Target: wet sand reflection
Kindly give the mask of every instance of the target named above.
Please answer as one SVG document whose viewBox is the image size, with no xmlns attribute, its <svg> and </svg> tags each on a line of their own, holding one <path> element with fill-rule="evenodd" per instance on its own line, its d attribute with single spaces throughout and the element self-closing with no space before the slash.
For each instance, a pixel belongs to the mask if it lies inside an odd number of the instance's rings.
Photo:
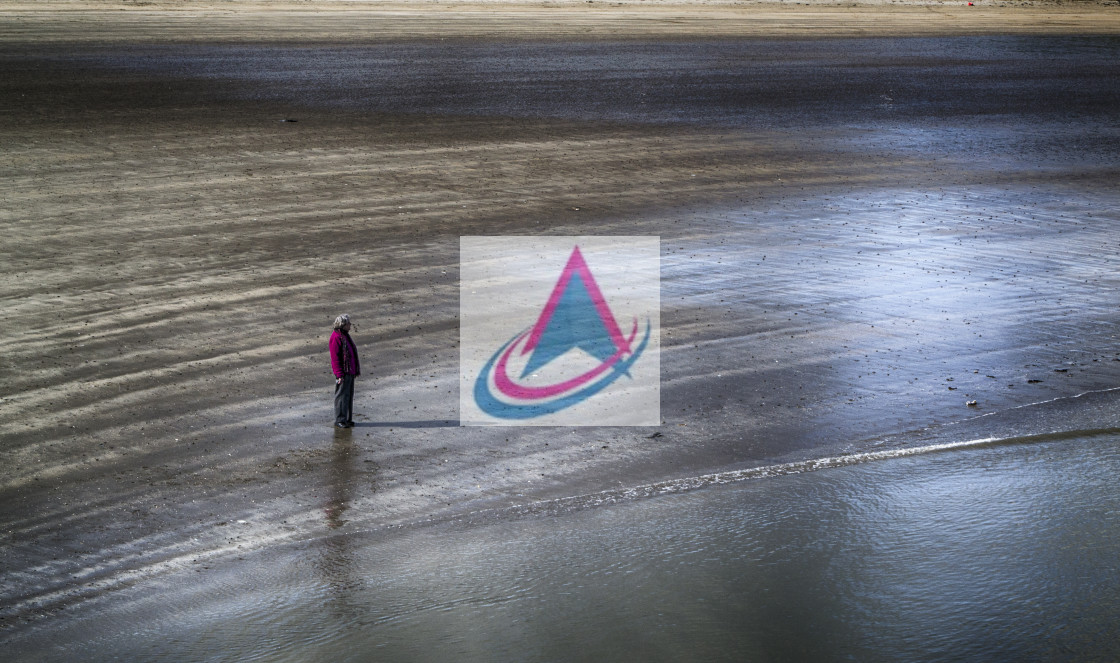
<svg viewBox="0 0 1120 663">
<path fill-rule="evenodd" d="M 354 592 L 362 587 L 361 578 L 354 573 L 355 566 L 350 537 L 343 533 L 322 537 L 317 552 L 319 557 L 316 565 L 329 592 L 331 598 L 326 605 L 336 617 L 347 620 L 359 612 L 353 601 Z M 348 521 L 344 516 L 351 506 L 355 490 L 355 480 L 358 474 L 354 464 L 359 451 L 355 445 L 350 429 L 336 429 L 331 446 L 330 458 L 326 476 L 328 495 L 323 509 L 327 527 L 332 531 L 341 529 Z"/>
</svg>

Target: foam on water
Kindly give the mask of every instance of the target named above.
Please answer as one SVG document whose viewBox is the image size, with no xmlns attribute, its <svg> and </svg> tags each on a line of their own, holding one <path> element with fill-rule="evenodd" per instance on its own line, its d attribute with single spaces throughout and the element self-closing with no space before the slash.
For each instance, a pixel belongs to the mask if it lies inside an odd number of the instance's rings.
<svg viewBox="0 0 1120 663">
<path fill-rule="evenodd" d="M 768 478 L 914 456 L 957 450 L 1004 445 L 1025 444 L 1079 438 L 1120 435 L 1120 425 L 1035 432 L 1023 435 L 993 436 L 846 454 L 672 479 L 667 481 L 541 501 L 505 508 L 476 511 L 460 520 L 469 521 L 489 517 L 561 513 L 575 509 L 608 505 L 638 499 L 690 491 L 712 486 L 729 484 L 754 479 Z M 1120 387 L 1081 393 L 1073 397 L 1052 399 L 1010 408 L 1010 411 L 1035 409 L 1053 404 L 1067 404 L 1090 395 L 1106 395 L 1120 393 Z M 1008 415 L 1008 411 L 981 414 L 970 420 L 954 422 L 938 428 L 952 431 L 954 425 L 973 423 L 983 418 Z"/>
</svg>

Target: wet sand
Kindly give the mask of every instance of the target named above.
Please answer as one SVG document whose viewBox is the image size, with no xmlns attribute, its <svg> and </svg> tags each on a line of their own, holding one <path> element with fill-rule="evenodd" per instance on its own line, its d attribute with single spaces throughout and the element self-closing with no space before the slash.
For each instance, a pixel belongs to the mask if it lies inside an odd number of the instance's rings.
<svg viewBox="0 0 1120 663">
<path fill-rule="evenodd" d="M 632 5 L 588 15 L 573 7 L 438 8 L 288 13 L 87 9 L 47 12 L 6 4 L 0 35 L 0 192 L 0 300 L 0 541 L 4 562 L 0 615 L 9 629 L 157 572 L 324 533 L 413 525 L 469 513 L 784 461 L 917 444 L 939 437 L 1061 431 L 1061 420 L 1017 417 L 1019 406 L 1120 386 L 1115 306 L 1120 274 L 1118 167 L 1120 163 L 1120 11 L 1111 7 L 986 8 L 966 27 L 946 8 L 766 8 L 762 24 L 748 8 L 656 8 L 656 21 Z M 663 239 L 661 428 L 470 429 L 458 427 L 458 239 L 462 234 L 658 235 Z M 330 427 L 332 382 L 325 350 L 330 321 L 344 309 L 355 317 L 365 373 L 358 383 L 358 427 L 338 435 Z"/>
</svg>

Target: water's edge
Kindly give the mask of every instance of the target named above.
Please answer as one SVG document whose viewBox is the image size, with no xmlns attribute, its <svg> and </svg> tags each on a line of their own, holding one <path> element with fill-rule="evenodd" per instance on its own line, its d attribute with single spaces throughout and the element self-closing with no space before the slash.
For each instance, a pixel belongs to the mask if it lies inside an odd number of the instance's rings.
<svg viewBox="0 0 1120 663">
<path fill-rule="evenodd" d="M 386 535 L 436 526 L 475 527 L 502 521 L 557 516 L 583 510 L 755 480 L 779 477 L 903 458 L 974 449 L 1033 444 L 1120 434 L 1120 425 L 1103 425 L 1009 435 L 963 436 L 972 427 L 989 423 L 1004 427 L 1003 417 L 1021 417 L 1016 411 L 1047 410 L 1045 420 L 1053 419 L 1049 409 L 1076 406 L 1083 414 L 1084 399 L 1096 397 L 1106 398 L 1120 394 L 1120 388 L 1108 388 L 1016 407 L 926 429 L 891 435 L 857 444 L 864 448 L 890 444 L 889 448 L 870 450 L 715 472 L 584 494 L 534 501 L 523 504 L 479 509 L 465 513 L 447 513 L 396 524 L 353 527 L 343 531 L 297 536 L 277 531 L 255 536 L 251 548 L 244 547 L 244 542 L 203 551 L 182 549 L 176 544 L 167 545 L 152 562 L 131 568 L 123 567 L 90 569 L 88 582 L 76 587 L 60 588 L 25 597 L 0 608 L 0 632 L 10 631 L 22 624 L 33 623 L 54 613 L 135 585 L 160 575 L 201 563 L 217 563 L 226 558 L 284 546 L 305 545 L 328 539 L 355 539 L 382 534 Z M 895 440 L 931 439 L 950 440 L 904 446 Z M 1096 420 L 1091 415 L 1084 423 L 1091 424 Z"/>
</svg>

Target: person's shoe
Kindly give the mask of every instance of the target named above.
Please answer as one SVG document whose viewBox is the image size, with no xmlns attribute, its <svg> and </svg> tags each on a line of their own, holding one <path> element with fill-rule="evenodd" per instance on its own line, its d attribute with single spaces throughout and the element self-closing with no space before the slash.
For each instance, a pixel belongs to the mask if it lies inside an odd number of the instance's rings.
<svg viewBox="0 0 1120 663">
<path fill-rule="evenodd" d="M 350 426 L 351 425 L 345 422 L 336 422 L 335 426 L 339 428 L 349 428 Z"/>
<path fill-rule="evenodd" d="M 345 423 L 350 427 L 354 427 L 355 426 L 355 422 L 352 420 L 350 420 Z"/>
</svg>

